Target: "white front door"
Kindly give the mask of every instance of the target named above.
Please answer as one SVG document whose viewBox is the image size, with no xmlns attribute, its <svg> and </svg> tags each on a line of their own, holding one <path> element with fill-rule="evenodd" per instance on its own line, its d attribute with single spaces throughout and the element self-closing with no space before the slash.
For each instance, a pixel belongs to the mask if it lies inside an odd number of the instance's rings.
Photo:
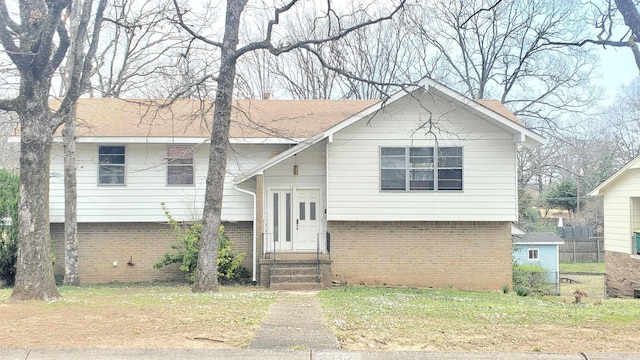
<svg viewBox="0 0 640 360">
<path fill-rule="evenodd" d="M 273 189 L 269 190 L 268 216 L 269 236 L 265 245 L 265 251 L 315 251 L 317 246 L 317 237 L 321 229 L 321 223 L 322 217 L 320 199 L 320 191 L 316 189 L 297 189 Z"/>
<path fill-rule="evenodd" d="M 296 213 L 294 237 L 294 248 L 297 250 L 316 250 L 317 244 L 317 237 L 320 230 L 321 218 L 319 196 L 319 190 L 315 189 L 296 190 Z"/>
</svg>

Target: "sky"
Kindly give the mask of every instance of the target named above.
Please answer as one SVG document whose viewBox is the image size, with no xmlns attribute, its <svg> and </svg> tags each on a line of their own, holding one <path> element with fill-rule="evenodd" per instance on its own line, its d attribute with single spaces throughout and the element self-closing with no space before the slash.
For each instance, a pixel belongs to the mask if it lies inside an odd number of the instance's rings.
<svg viewBox="0 0 640 360">
<path fill-rule="evenodd" d="M 627 84 L 632 80 L 639 76 L 639 71 L 635 64 L 631 50 L 627 48 L 617 48 L 609 47 L 603 50 L 601 46 L 599 49 L 601 60 L 600 72 L 602 76 L 593 80 L 594 82 L 604 87 L 608 98 L 608 102 L 613 101 L 619 89 L 620 85 Z"/>
</svg>

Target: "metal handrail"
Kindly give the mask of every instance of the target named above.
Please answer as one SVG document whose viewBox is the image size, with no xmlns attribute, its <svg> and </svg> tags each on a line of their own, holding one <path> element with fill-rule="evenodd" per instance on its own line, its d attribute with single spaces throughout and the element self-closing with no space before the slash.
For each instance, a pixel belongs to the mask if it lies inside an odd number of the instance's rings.
<svg viewBox="0 0 640 360">
<path fill-rule="evenodd" d="M 275 237 L 273 233 L 263 233 L 263 258 L 266 259 L 272 259 L 274 263 L 276 259 L 276 244 Z M 270 237 L 271 241 L 269 239 Z"/>
<path fill-rule="evenodd" d="M 322 253 L 327 252 L 330 258 L 330 232 L 325 232 L 323 233 L 317 233 L 316 256 L 317 276 L 320 277 L 320 254 L 322 248 Z"/>
</svg>

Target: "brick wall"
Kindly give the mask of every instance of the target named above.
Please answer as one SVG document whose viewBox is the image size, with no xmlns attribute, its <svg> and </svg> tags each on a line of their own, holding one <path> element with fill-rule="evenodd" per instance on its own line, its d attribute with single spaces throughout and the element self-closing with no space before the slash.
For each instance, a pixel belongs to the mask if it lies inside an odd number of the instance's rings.
<svg viewBox="0 0 640 360">
<path fill-rule="evenodd" d="M 623 253 L 607 251 L 605 252 L 606 274 L 606 286 L 607 296 L 614 297 L 634 297 L 634 290 L 640 290 L 640 258 L 634 257 L 627 253 Z"/>
<path fill-rule="evenodd" d="M 510 222 L 362 222 L 330 221 L 327 228 L 331 235 L 331 246 L 332 272 L 333 276 L 350 284 L 395 285 L 442 288 L 447 287 L 475 290 L 501 290 L 504 285 L 511 284 L 511 266 L 512 262 Z"/>
<path fill-rule="evenodd" d="M 178 270 L 178 266 L 174 265 L 154 270 L 153 265 L 165 253 L 171 251 L 170 245 L 176 241 L 172 230 L 167 224 L 159 223 L 79 223 L 78 228 L 78 253 L 79 275 L 82 284 L 102 283 L 118 281 L 123 282 L 131 282 L 161 280 L 184 280 L 184 273 Z M 252 233 L 252 222 L 224 223 L 228 237 L 234 241 L 233 249 L 247 253 L 243 264 L 251 269 Z M 55 223 L 51 225 L 51 233 L 52 245 L 56 259 L 54 270 L 55 274 L 64 275 L 64 233 L 63 224 Z M 128 261 L 135 265 L 127 265 Z"/>
<path fill-rule="evenodd" d="M 238 252 L 244 252 L 245 256 L 243 262 L 243 266 L 247 268 L 250 273 L 252 268 L 253 240 L 252 234 L 253 230 L 253 225 L 251 221 L 244 221 L 242 222 L 226 222 L 223 224 L 225 227 L 225 231 L 227 235 L 233 242 L 232 250 L 233 249 Z"/>
</svg>

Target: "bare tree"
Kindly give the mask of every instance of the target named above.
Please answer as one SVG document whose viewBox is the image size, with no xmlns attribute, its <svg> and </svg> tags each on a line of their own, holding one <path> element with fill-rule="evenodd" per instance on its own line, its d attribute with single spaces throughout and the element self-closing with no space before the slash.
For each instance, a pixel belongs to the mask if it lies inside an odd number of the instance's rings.
<svg viewBox="0 0 640 360">
<path fill-rule="evenodd" d="M 585 49 L 549 45 L 550 40 L 565 41 L 579 36 L 584 32 L 583 14 L 570 2 L 557 0 L 547 1 L 504 1 L 482 12 L 472 11 L 482 8 L 482 3 L 474 0 L 463 0 L 454 2 L 440 1 L 431 6 L 419 6 L 411 11 L 415 31 L 434 61 L 438 61 L 431 76 L 455 88 L 472 98 L 490 98 L 499 99 L 530 126 L 542 131 L 555 127 L 553 123 L 561 113 L 582 111 L 599 96 L 587 86 L 595 63 L 593 55 Z"/>
<path fill-rule="evenodd" d="M 17 98 L 0 100 L 0 109 L 16 112 L 20 120 L 20 181 L 19 236 L 16 280 L 12 295 L 13 300 L 36 299 L 45 300 L 60 297 L 55 285 L 50 254 L 50 236 L 48 212 L 49 206 L 49 159 L 53 131 L 62 123 L 65 116 L 70 113 L 90 72 L 90 57 L 83 58 L 83 53 L 76 48 L 70 49 L 70 38 L 67 26 L 71 0 L 34 0 L 21 2 L 18 13 L 14 16 L 4 0 L 0 4 L 0 41 L 11 61 L 20 73 L 20 88 Z M 59 107 L 55 112 L 50 110 L 48 101 L 52 80 L 58 68 L 66 57 L 68 50 L 79 66 L 74 67 L 67 91 Z M 85 39 L 90 20 L 94 19 L 93 41 L 88 51 L 89 55 L 96 48 L 102 14 L 107 0 L 101 0 L 93 12 L 93 1 L 87 0 L 83 3 L 76 36 L 80 39 Z"/>
<path fill-rule="evenodd" d="M 98 49 L 93 59 L 94 71 L 92 75 L 91 95 L 99 97 L 120 97 L 124 95 L 131 97 L 154 97 L 165 94 L 152 93 L 166 81 L 165 76 L 174 74 L 178 63 L 183 55 L 186 47 L 176 28 L 168 20 L 166 15 L 172 11 L 172 2 L 165 0 L 150 1 L 142 0 L 111 0 L 105 10 L 104 23 L 101 31 L 107 39 Z"/>
<path fill-rule="evenodd" d="M 610 126 L 604 126 L 603 133 L 610 134 L 612 138 L 610 146 L 615 147 L 617 151 L 617 168 L 621 167 L 628 162 L 640 154 L 640 79 L 637 78 L 627 85 L 622 86 L 614 102 L 605 109 L 603 114 L 600 119 L 603 124 L 607 124 Z"/>
<path fill-rule="evenodd" d="M 203 227 L 195 281 L 193 287 L 193 291 L 216 291 L 218 286 L 217 275 L 218 236 L 227 155 L 231 105 L 234 91 L 238 61 L 242 56 L 251 52 L 262 50 L 276 56 L 299 49 L 304 49 L 313 53 L 312 46 L 339 40 L 361 28 L 387 20 L 400 11 L 406 1 L 402 0 L 385 16 L 371 17 L 364 21 L 353 22 L 353 18 L 339 13 L 330 0 L 326 0 L 321 16 L 316 17 L 316 22 L 328 22 L 327 32 L 320 37 L 299 38 L 278 33 L 278 25 L 292 8 L 304 2 L 296 0 L 287 1 L 271 11 L 273 15 L 260 39 L 240 45 L 240 30 L 243 24 L 242 15 L 248 0 L 226 0 L 224 31 L 221 39 L 214 36 L 206 36 L 196 30 L 188 18 L 188 12 L 175 0 L 176 22 L 195 39 L 212 47 L 220 52 L 220 66 L 215 77 L 216 91 L 214 115 L 210 149 L 205 201 L 203 212 Z"/>
</svg>

